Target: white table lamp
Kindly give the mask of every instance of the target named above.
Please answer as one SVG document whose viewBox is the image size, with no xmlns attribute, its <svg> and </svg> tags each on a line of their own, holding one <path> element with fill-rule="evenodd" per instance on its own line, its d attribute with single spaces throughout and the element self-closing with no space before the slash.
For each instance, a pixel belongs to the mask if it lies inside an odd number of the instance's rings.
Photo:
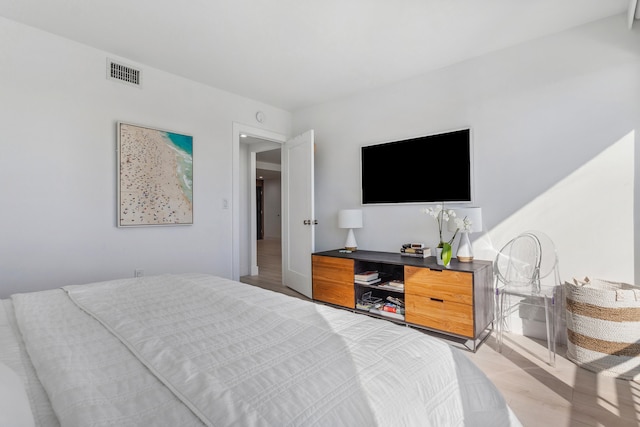
<svg viewBox="0 0 640 427">
<path fill-rule="evenodd" d="M 362 210 L 356 209 L 347 209 L 345 210 L 340 210 L 338 214 L 338 224 L 339 228 L 344 228 L 349 229 L 344 247 L 346 250 L 357 251 L 357 245 L 353 229 L 363 227 L 363 221 Z"/>
<path fill-rule="evenodd" d="M 471 207 L 469 208 L 463 208 L 455 209 L 456 214 L 456 218 L 449 220 L 448 225 L 449 231 L 455 232 L 456 229 L 459 229 L 460 237 L 460 241 L 456 255 L 458 262 L 473 262 L 473 251 L 471 243 L 469 239 L 469 233 L 482 231 L 482 219 L 481 208 L 477 207 Z"/>
</svg>

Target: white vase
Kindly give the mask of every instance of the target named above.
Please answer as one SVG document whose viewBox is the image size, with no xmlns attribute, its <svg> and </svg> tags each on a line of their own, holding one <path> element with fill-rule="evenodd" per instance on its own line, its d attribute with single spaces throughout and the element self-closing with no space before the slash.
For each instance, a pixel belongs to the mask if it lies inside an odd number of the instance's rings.
<svg viewBox="0 0 640 427">
<path fill-rule="evenodd" d="M 471 243 L 469 239 L 468 232 L 462 232 L 461 234 L 460 241 L 457 252 L 456 257 L 459 262 L 473 262 L 473 253 Z"/>
</svg>

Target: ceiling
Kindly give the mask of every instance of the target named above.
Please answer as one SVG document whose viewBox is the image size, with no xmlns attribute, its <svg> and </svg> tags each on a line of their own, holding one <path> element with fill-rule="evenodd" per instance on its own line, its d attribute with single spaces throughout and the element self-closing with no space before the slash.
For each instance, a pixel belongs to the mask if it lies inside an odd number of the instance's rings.
<svg viewBox="0 0 640 427">
<path fill-rule="evenodd" d="M 355 0 L 193 0 L 182 2 L 167 0 L 0 0 L 0 16 L 35 27 L 100 49 L 143 65 L 153 67 L 290 111 L 406 79 L 477 56 L 613 15 L 627 13 L 629 0 Z"/>
</svg>

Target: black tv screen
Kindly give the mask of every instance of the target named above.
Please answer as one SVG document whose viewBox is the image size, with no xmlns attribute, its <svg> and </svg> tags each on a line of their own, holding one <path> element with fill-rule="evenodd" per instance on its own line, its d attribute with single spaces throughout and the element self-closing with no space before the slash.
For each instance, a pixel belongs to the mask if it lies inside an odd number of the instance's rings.
<svg viewBox="0 0 640 427">
<path fill-rule="evenodd" d="M 361 147 L 361 170 L 362 204 L 370 204 L 420 203 L 435 202 L 472 202 L 472 157 L 470 135 L 470 128 L 398 141 Z"/>
</svg>

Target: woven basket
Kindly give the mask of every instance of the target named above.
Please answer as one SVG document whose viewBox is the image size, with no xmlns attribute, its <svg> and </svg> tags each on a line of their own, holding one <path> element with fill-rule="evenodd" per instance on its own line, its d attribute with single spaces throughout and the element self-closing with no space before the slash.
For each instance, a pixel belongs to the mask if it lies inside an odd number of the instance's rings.
<svg viewBox="0 0 640 427">
<path fill-rule="evenodd" d="M 578 365 L 592 371 L 624 379 L 640 379 L 640 286 L 586 278 L 565 283 L 567 334 L 567 357 Z"/>
</svg>

